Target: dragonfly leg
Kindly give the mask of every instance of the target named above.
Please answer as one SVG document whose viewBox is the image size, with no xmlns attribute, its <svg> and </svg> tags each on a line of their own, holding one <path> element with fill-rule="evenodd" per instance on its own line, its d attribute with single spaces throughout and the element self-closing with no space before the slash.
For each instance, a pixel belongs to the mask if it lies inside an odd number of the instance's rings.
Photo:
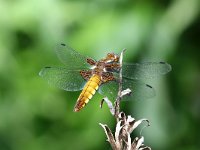
<svg viewBox="0 0 200 150">
<path fill-rule="evenodd" d="M 90 70 L 82 70 L 81 69 L 80 74 L 85 80 L 89 80 L 92 75 L 92 71 Z"/>
<path fill-rule="evenodd" d="M 90 58 L 86 58 L 88 59 L 86 60 L 88 64 L 92 65 L 92 66 L 96 65 L 96 61 Z"/>
<path fill-rule="evenodd" d="M 106 82 L 115 80 L 115 79 L 114 75 L 110 72 L 103 72 L 102 75 L 102 79 L 103 83 L 107 83 Z"/>
</svg>

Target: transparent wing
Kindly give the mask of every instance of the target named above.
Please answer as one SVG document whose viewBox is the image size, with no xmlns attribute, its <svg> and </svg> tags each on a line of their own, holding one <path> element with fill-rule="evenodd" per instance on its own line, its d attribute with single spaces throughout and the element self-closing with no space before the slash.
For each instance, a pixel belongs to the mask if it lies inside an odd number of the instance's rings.
<svg viewBox="0 0 200 150">
<path fill-rule="evenodd" d="M 82 89 L 86 81 L 83 79 L 79 72 L 79 70 L 69 70 L 65 68 L 49 67 L 45 67 L 40 71 L 39 75 L 44 78 L 44 79 L 48 81 L 49 84 L 65 90 L 68 91 L 78 91 Z"/>
<path fill-rule="evenodd" d="M 68 69 L 85 69 L 90 67 L 88 63 L 86 61 L 87 58 L 90 58 L 85 56 L 83 55 L 82 55 L 78 52 L 73 49 L 67 45 L 65 44 L 60 44 L 58 45 L 57 45 L 55 50 L 58 57 L 63 64 L 65 64 L 65 67 Z"/>
<path fill-rule="evenodd" d="M 123 63 L 122 68 L 122 73 L 123 77 L 129 78 L 132 79 L 144 79 L 153 78 L 158 76 L 163 75 L 171 71 L 171 65 L 168 64 L 164 62 L 148 62 L 144 63 L 137 63 L 131 64 L 127 63 Z"/>
<path fill-rule="evenodd" d="M 122 99 L 125 100 L 143 100 L 151 98 L 155 96 L 156 95 L 155 91 L 153 87 L 140 81 L 136 80 L 130 80 L 122 79 L 124 80 L 123 83 L 123 89 L 127 89 L 127 88 L 131 89 L 132 92 L 130 96 L 126 96 Z"/>
<path fill-rule="evenodd" d="M 122 100 L 129 100 L 127 101 L 134 100 L 142 100 L 151 98 L 155 96 L 155 90 L 149 85 L 137 80 L 123 79 L 123 85 L 122 83 L 123 90 L 127 89 L 127 88 L 131 89 L 132 93 L 131 94 L 124 97 L 123 98 Z M 111 100 L 115 100 L 117 96 L 118 90 L 118 83 L 116 81 L 112 81 L 107 83 L 106 83 L 100 86 L 99 93 L 107 97 Z"/>
<path fill-rule="evenodd" d="M 99 89 L 98 92 L 105 97 L 108 97 L 108 99 L 114 101 L 116 99 L 118 91 L 118 83 L 114 81 L 110 81 L 110 82 L 102 84 Z"/>
</svg>

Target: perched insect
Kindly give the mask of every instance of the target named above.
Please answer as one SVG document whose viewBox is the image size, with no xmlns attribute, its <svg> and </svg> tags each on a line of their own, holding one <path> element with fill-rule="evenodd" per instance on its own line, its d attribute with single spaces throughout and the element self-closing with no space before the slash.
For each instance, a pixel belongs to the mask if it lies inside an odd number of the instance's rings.
<svg viewBox="0 0 200 150">
<path fill-rule="evenodd" d="M 41 70 L 39 75 L 48 81 L 49 83 L 67 91 L 77 91 L 82 90 L 82 91 L 75 105 L 74 110 L 76 112 L 82 109 L 89 101 L 96 92 L 97 90 L 101 94 L 108 97 L 109 99 L 113 99 L 116 97 L 118 90 L 118 82 L 120 66 L 119 63 L 119 56 L 113 53 L 108 53 L 106 57 L 97 61 L 91 58 L 82 55 L 67 45 L 61 43 L 56 49 L 56 53 L 61 62 L 64 63 L 65 67 L 46 67 Z M 171 70 L 171 66 L 164 62 L 158 62 L 136 63 L 122 63 L 122 74 L 123 78 L 122 81 L 122 85 L 123 89 L 131 88 L 132 94 L 123 98 L 126 100 L 130 100 L 134 99 L 138 100 L 141 99 L 145 99 L 153 97 L 155 93 L 154 89 L 149 85 L 144 83 L 140 80 L 166 74 Z"/>
</svg>

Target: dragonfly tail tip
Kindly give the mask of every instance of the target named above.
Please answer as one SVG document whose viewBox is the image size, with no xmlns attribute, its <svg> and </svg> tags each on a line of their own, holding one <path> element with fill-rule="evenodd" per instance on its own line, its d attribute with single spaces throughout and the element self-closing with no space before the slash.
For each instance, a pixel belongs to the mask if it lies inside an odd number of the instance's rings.
<svg viewBox="0 0 200 150">
<path fill-rule="evenodd" d="M 77 111 L 81 110 L 75 107 L 74 110 L 74 112 L 79 112 Z"/>
</svg>

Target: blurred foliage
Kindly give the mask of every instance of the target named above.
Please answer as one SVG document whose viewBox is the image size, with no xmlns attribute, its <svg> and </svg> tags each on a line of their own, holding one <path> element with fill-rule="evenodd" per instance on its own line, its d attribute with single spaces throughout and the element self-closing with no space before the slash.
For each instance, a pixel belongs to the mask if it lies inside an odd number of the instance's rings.
<svg viewBox="0 0 200 150">
<path fill-rule="evenodd" d="M 144 82 L 147 82 L 154 86 L 157 92 L 157 96 L 153 100 L 138 102 L 133 102 L 129 104 L 123 104 L 123 110 L 133 115 L 137 119 L 146 117 L 150 120 L 151 126 L 143 131 L 145 138 L 145 144 L 150 146 L 154 149 L 181 149 L 194 150 L 199 149 L 200 143 L 200 137 L 199 133 L 200 119 L 200 46 L 199 42 L 200 38 L 200 0 L 155 0 L 151 1 L 131 0 L 60 0 L 56 1 L 50 0 L 45 0 L 41 1 L 37 0 L 28 1 L 24 0 L 1 0 L 0 3 L 0 150 L 55 150 L 74 149 L 79 150 L 106 149 L 110 149 L 109 144 L 105 140 L 105 135 L 98 123 L 106 123 L 114 128 L 115 121 L 105 105 L 103 109 L 99 109 L 99 105 L 101 97 L 97 93 L 85 109 L 79 113 L 73 113 L 73 107 L 80 92 L 66 92 L 50 86 L 38 76 L 38 72 L 45 66 L 57 66 L 62 65 L 58 60 L 53 50 L 56 44 L 63 42 L 68 44 L 83 54 L 88 55 L 97 59 L 102 57 L 108 52 L 113 51 L 119 53 L 123 48 L 127 48 L 125 59 L 130 62 L 137 61 L 167 61 L 172 65 L 173 69 L 167 76 Z"/>
</svg>

